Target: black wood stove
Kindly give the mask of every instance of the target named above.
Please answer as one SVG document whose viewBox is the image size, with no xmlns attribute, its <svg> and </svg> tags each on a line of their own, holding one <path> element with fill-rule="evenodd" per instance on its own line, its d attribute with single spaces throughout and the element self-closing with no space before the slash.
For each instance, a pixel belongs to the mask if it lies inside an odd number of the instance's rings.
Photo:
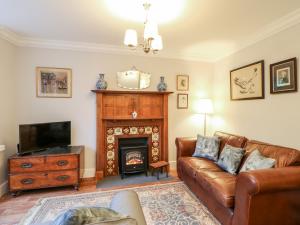
<svg viewBox="0 0 300 225">
<path fill-rule="evenodd" d="M 146 138 L 120 138 L 119 141 L 119 172 L 121 176 L 122 180 L 124 178 L 125 174 L 131 174 L 135 173 L 146 172 L 145 173 L 147 177 L 148 163 L 148 139 Z"/>
</svg>

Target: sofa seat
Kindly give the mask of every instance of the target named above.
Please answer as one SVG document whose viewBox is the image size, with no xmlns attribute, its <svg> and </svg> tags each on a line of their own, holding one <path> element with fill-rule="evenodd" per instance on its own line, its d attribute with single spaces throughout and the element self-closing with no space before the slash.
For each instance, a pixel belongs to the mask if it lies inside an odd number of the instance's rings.
<svg viewBox="0 0 300 225">
<path fill-rule="evenodd" d="M 213 198 L 225 207 L 230 208 L 234 207 L 234 196 L 235 190 L 236 176 L 230 174 L 224 171 L 214 162 L 210 160 L 204 158 L 188 157 L 180 157 L 179 160 L 180 167 L 185 169 L 185 171 L 189 176 L 194 178 L 196 183 L 209 193 L 212 198 Z"/>
</svg>

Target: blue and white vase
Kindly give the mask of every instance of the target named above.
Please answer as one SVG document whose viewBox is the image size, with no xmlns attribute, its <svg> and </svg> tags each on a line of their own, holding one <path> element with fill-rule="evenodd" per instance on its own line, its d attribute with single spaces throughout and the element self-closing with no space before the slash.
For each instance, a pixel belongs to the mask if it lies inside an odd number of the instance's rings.
<svg viewBox="0 0 300 225">
<path fill-rule="evenodd" d="M 166 91 L 167 89 L 167 85 L 164 81 L 164 77 L 162 75 L 160 78 L 160 82 L 157 86 L 157 90 L 160 91 Z"/>
<path fill-rule="evenodd" d="M 100 90 L 106 90 L 107 88 L 107 83 L 104 79 L 104 74 L 99 74 L 99 79 L 96 84 L 96 88 Z"/>
</svg>

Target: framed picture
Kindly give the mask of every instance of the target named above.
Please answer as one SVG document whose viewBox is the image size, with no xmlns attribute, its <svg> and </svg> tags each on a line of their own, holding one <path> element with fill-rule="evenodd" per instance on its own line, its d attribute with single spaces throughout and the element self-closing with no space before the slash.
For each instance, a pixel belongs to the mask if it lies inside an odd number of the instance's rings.
<svg viewBox="0 0 300 225">
<path fill-rule="evenodd" d="M 177 94 L 177 108 L 180 109 L 187 109 L 188 107 L 188 94 Z"/>
<path fill-rule="evenodd" d="M 287 60 L 276 63 L 270 65 L 270 93 L 272 94 L 276 94 L 290 92 L 296 92 L 297 90 L 297 60 L 296 58 L 292 58 Z"/>
<path fill-rule="evenodd" d="M 263 99 L 264 97 L 264 61 L 262 60 L 230 71 L 230 88 L 231 100 L 242 100 L 259 99 Z"/>
<path fill-rule="evenodd" d="M 177 90 L 180 91 L 188 91 L 189 89 L 189 76 L 187 75 L 177 75 Z"/>
<path fill-rule="evenodd" d="M 65 98 L 71 98 L 72 96 L 72 69 L 62 68 L 38 67 L 37 67 L 36 70 L 36 85 L 37 97 L 44 97 Z"/>
</svg>

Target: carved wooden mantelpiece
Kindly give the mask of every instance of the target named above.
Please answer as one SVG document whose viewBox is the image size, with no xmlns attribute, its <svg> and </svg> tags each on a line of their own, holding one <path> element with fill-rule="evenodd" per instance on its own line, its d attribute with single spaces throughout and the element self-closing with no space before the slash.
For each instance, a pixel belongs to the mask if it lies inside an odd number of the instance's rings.
<svg viewBox="0 0 300 225">
<path fill-rule="evenodd" d="M 99 90 L 92 90 L 96 95 L 97 126 L 96 175 L 97 180 L 101 179 L 105 176 L 117 175 L 119 173 L 118 166 L 118 138 L 135 137 L 148 137 L 149 155 L 149 163 L 161 160 L 168 161 L 168 96 L 171 92 L 139 91 L 121 91 Z"/>
</svg>

